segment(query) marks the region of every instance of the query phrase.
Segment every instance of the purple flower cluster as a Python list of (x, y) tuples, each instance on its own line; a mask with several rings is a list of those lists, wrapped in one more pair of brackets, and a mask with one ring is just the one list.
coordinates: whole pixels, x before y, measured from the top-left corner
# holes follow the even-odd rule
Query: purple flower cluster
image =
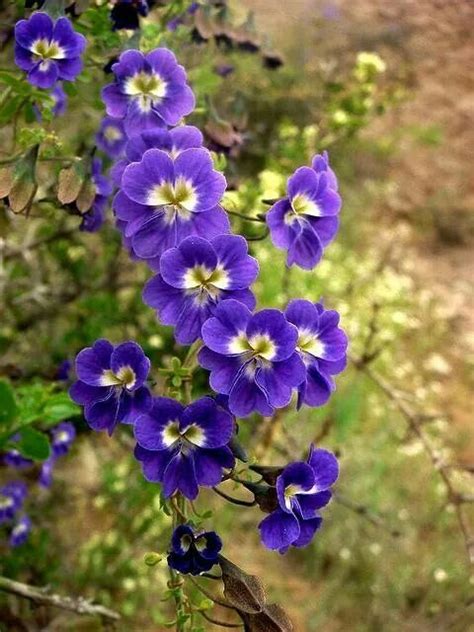
[[(62, 422), (50, 430), (50, 439), (51, 453), (47, 460), (42, 463), (38, 481), (41, 487), (51, 487), (54, 466), (58, 458), (68, 453), (76, 435), (75, 427), (69, 422)], [(0, 524), (13, 522), (22, 506), (27, 495), (27, 485), (22, 481), (13, 481), (0, 489)], [(26, 542), (32, 527), (31, 519), (27, 515), (23, 515), (11, 528), (9, 538), (9, 545), (14, 548)], [(21, 455), (17, 448), (9, 448), (3, 458), (4, 463), (10, 467), (17, 469), (21, 469), (34, 466), (34, 461)], [(14, 435), (11, 439), (14, 445), (20, 439), (19, 435)]]
[[(21, 509), (27, 495), (27, 485), (22, 481), (13, 481), (0, 488), (0, 525), (5, 524), (9, 524), (15, 520), (17, 514)], [(10, 532), (9, 541), (10, 547), (17, 547), (24, 543), (28, 537), (31, 527), (31, 522), (28, 516), (24, 515), (13, 525)]]
[(331, 452), (311, 446), (310, 452), (306, 462), (295, 462), (286, 466), (277, 478), (276, 483), (276, 491), (278, 502), (278, 507), (260, 523), (259, 527), (263, 544), (270, 549), (285, 553), (290, 546), (303, 547), (309, 544), (317, 530), (321, 527), (322, 519), (319, 513), (320, 509), (328, 504), (331, 498), (330, 487), (336, 482), (339, 472), (339, 466), (336, 458)]
[[(111, 177), (117, 189), (113, 204), (116, 223), (131, 258), (145, 261), (154, 273), (143, 290), (143, 301), (155, 310), (160, 323), (174, 327), (175, 340), (184, 346), (203, 340), (197, 357), (200, 366), (210, 372), (209, 382), (218, 397), (202, 397), (186, 405), (167, 397), (153, 397), (146, 384), (151, 363), (134, 341), (114, 346), (105, 339), (80, 352), (76, 359), (77, 379), (69, 391), (73, 400), (84, 407), (84, 417), (92, 429), (113, 432), (118, 423), (132, 424), (136, 441), (135, 454), (147, 481), (161, 484), (165, 499), (177, 494), (194, 501), (201, 487), (214, 487), (233, 474), (236, 419), (255, 413), (269, 417), (295, 399), (297, 407), (324, 405), (335, 388), (334, 376), (345, 368), (348, 338), (339, 326), (339, 315), (320, 304), (301, 299), (290, 301), (285, 311), (270, 308), (255, 311), (256, 300), (251, 288), (260, 270), (243, 236), (231, 234), (229, 217), (220, 204), (226, 188), (225, 176), (215, 169), (211, 153), (203, 147), (203, 134), (195, 127), (178, 123), (193, 110), (195, 101), (184, 70), (170, 50), (159, 48), (145, 54), (127, 49), (112, 66), (114, 81), (101, 91), (107, 113), (97, 135), (97, 146), (114, 161)], [(325, 153), (314, 157), (310, 167), (301, 167), (288, 179), (287, 196), (273, 205), (266, 218), (274, 245), (288, 251), (287, 262), (310, 270), (321, 260), (324, 249), (337, 233), (341, 203), (337, 180)], [(281, 470), (272, 489), (274, 510), (259, 525), (264, 546), (281, 552), (308, 544), (323, 521), (318, 511), (331, 500), (330, 488), (338, 478), (338, 462), (332, 453), (312, 447), (307, 462), (292, 463)], [(181, 525), (173, 534), (168, 564), (179, 572), (197, 574), (209, 570), (218, 558), (222, 542), (214, 532), (196, 534), (189, 525)], [(135, 20), (146, 4), (133, 0), (114, 4), (133, 10)], [(92, 213), (91, 223), (102, 217), (100, 208)]]
[(86, 40), (84, 36), (75, 32), (69, 20), (65, 17), (61, 17), (55, 21), (47, 14), (42, 12), (35, 12), (29, 19), (21, 20), (15, 25), (15, 61), (18, 66), (27, 73), (28, 81), (36, 87), (47, 89), (53, 88), (58, 80), (74, 81), (82, 69), (83, 63), (81, 57), (86, 45)]
[(290, 266), (295, 264), (304, 269), (309, 270), (313, 269), (321, 259), (324, 249), (336, 235), (339, 224), (338, 215), (341, 205), (336, 176), (329, 165), (327, 151), (322, 155), (317, 155), (313, 158), (312, 167), (300, 167), (287, 181), (287, 196), (273, 205), (267, 215), (267, 223), (269, 227), (273, 244), (277, 247), (288, 251), (286, 263)]

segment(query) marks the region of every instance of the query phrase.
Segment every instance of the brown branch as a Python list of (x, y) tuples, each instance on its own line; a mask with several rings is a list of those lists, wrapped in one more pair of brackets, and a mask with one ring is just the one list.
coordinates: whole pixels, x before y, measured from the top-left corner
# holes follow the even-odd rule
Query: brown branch
[(205, 619), (213, 624), (217, 626), (228, 628), (242, 628), (244, 624), (242, 623), (229, 623), (220, 621), (212, 618), (203, 611), (200, 610), (199, 612), (203, 617)]
[(77, 597), (61, 596), (57, 594), (49, 594), (46, 589), (36, 587), (9, 579), (5, 577), (0, 577), (0, 590), (30, 600), (39, 605), (47, 605), (56, 607), (80, 614), (96, 615), (113, 620), (118, 620), (121, 618), (120, 614), (101, 605), (97, 605), (82, 597)]
[(23, 256), (31, 251), (40, 247), (40, 246), (48, 244), (77, 232), (78, 228), (74, 227), (75, 228), (62, 229), (47, 237), (38, 239), (19, 248), (6, 251), (4, 255), (4, 259), (7, 260)]
[(364, 517), (372, 524), (377, 527), (385, 529), (392, 537), (397, 538), (401, 535), (399, 531), (395, 529), (391, 529), (386, 523), (385, 519), (380, 515), (361, 503), (357, 503), (343, 496), (338, 493), (334, 493), (334, 501), (347, 508), (359, 515)]

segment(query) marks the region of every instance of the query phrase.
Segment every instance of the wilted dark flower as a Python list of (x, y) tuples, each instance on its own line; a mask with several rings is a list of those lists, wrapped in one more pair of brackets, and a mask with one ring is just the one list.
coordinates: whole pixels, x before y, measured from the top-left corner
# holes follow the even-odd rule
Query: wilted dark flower
[(222, 547), (222, 542), (216, 532), (207, 532), (195, 533), (189, 525), (180, 525), (174, 530), (171, 541), (171, 550), (168, 556), (167, 560), (170, 567), (184, 574), (198, 575), (201, 573), (209, 571), (218, 561), (219, 553)]

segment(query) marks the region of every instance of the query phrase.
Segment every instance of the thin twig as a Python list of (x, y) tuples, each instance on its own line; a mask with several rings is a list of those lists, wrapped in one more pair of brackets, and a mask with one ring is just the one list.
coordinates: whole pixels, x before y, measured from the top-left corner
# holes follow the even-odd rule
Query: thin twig
[(0, 590), (21, 597), (28, 599), (37, 604), (48, 605), (75, 612), (79, 614), (97, 615), (112, 620), (119, 620), (122, 616), (114, 611), (101, 605), (97, 605), (82, 597), (61, 596), (57, 594), (50, 594), (44, 589), (36, 587), (9, 579), (5, 577), (0, 577)]
[(229, 623), (220, 621), (212, 618), (203, 611), (199, 610), (200, 614), (208, 621), (218, 626), (228, 628), (239, 628), (243, 627), (243, 623)]
[(454, 505), (457, 518), (463, 537), (468, 559), (470, 564), (474, 566), (474, 536), (471, 532), (469, 523), (464, 511), (462, 497), (455, 488), (450, 478), (450, 466), (442, 462), (440, 458), (437, 450), (433, 448), (430, 441), (424, 432), (419, 421), (419, 416), (413, 411), (408, 403), (381, 376), (371, 368), (367, 362), (364, 362), (359, 359), (351, 358), (357, 368), (365, 373), (387, 396), (394, 404), (398, 410), (406, 420), (409, 427), (418, 438), (426, 453), (430, 459), (434, 469), (438, 472), (446, 488), (448, 501)]
[(36, 240), (19, 248), (9, 251), (4, 254), (4, 259), (6, 260), (22, 256), (26, 253), (36, 249), (43, 245), (45, 245), (53, 242), (77, 232), (77, 227), (74, 228), (62, 229), (51, 235)]
[(383, 517), (378, 514), (365, 505), (355, 502), (338, 493), (334, 493), (333, 499), (343, 506), (366, 518), (373, 525), (387, 530), (392, 537), (397, 538), (401, 535), (399, 531), (388, 527)]
[(213, 491), (223, 498), (232, 503), (238, 505), (248, 507), (252, 507), (256, 505), (256, 501), (247, 501), (238, 499), (231, 496), (223, 492), (216, 487), (212, 487)]

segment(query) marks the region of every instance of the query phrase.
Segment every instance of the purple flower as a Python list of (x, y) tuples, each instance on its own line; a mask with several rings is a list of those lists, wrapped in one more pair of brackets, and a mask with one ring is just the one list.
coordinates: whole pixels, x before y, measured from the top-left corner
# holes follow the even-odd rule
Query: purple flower
[(70, 375), (72, 367), (72, 362), (68, 359), (64, 359), (57, 368), (55, 379), (59, 381), (67, 381), (70, 379)]
[(125, 236), (130, 237), (133, 250), (137, 256), (146, 259), (157, 257), (170, 248), (177, 246), (185, 237), (195, 234), (209, 238), (229, 231), (229, 222), (226, 214), (219, 204), (226, 186), (226, 180), (222, 174), (214, 170), (210, 153), (205, 148), (191, 148), (183, 151), (174, 159), (160, 149), (150, 149), (145, 152), (140, 162), (134, 162), (125, 168), (122, 178), (122, 189), (114, 199), (114, 209), (118, 219), (126, 221)]
[(247, 242), (243, 237), (235, 235), (220, 235), (209, 241), (201, 237), (191, 236), (182, 241), (178, 247), (167, 250), (161, 257), (159, 264), (160, 273), (147, 282), (143, 295), (144, 302), (157, 310), (158, 317), (163, 324), (176, 326), (175, 335), (177, 341), (182, 344), (190, 344), (200, 337), (202, 325), (212, 314), (216, 305), (224, 300), (236, 299), (252, 310), (255, 306), (255, 297), (248, 288), (258, 275), (258, 262), (248, 254)]
[(214, 69), (215, 73), (220, 76), (224, 78), (228, 76), (234, 72), (235, 71), (235, 67), (231, 64), (222, 63), (215, 66)]
[(68, 453), (73, 442), (76, 436), (76, 431), (74, 425), (70, 422), (62, 422), (51, 430), (52, 441), (51, 442), (52, 453), (55, 458), (62, 456)]
[(115, 0), (110, 15), (113, 25), (113, 30), (119, 30), (123, 29), (134, 30), (139, 28), (139, 16), (147, 17), (148, 11), (148, 4), (146, 0)]
[[(55, 116), (60, 116), (64, 114), (66, 110), (67, 104), (67, 96), (61, 84), (62, 83), (57, 83), (50, 93), (50, 97), (51, 97), (53, 101), (52, 114)], [(39, 107), (34, 103), (33, 108), (36, 119), (40, 122), (42, 119), (42, 113)]]
[(184, 125), (176, 127), (170, 130), (162, 129), (155, 129), (143, 132), (139, 135), (134, 137), (127, 142), (125, 150), (125, 158), (117, 162), (112, 169), (111, 174), (114, 182), (119, 188), (121, 185), (121, 178), (126, 167), (132, 162), (139, 162), (146, 150), (154, 148), (160, 149), (169, 154), (173, 160), (185, 149), (202, 147), (203, 143), (203, 136), (199, 129), (193, 126)]
[(339, 321), (339, 314), (332, 310), (325, 310), (321, 303), (314, 304), (306, 300), (298, 299), (290, 302), (285, 313), (287, 320), (295, 325), (298, 330), (298, 336), (297, 349), (306, 367), (306, 378), (298, 387), (298, 408), (304, 403), (310, 406), (321, 406), (327, 402), (331, 394), (335, 389), (335, 383), (332, 375), (339, 373), (344, 370), (347, 361), (346, 354), (348, 343), (347, 337), (343, 330), (338, 327)]
[(282, 313), (275, 309), (265, 309), (253, 315), (245, 305), (234, 300), (228, 300), (220, 303), (214, 311), (214, 315), (205, 322), (202, 328), (202, 337), (206, 346), (199, 352), (199, 361), (202, 367), (211, 370), (210, 385), (216, 392), (229, 396), (229, 408), (236, 416), (244, 417), (255, 411), (265, 415), (272, 415), (275, 409), (288, 405), (291, 399), (293, 388), (298, 386), (305, 378), (305, 366), (296, 350), (298, 334), (296, 327), (288, 322)]
[(115, 347), (108, 340), (100, 339), (95, 342), (93, 346), (82, 350), (76, 358), (76, 372), (79, 379), (71, 387), (69, 393), (74, 402), (84, 406), (84, 418), (94, 430), (107, 430), (110, 436), (118, 423), (133, 423), (138, 415), (148, 410), (151, 405), (151, 394), (144, 384), (150, 371), (150, 362), (139, 345), (130, 341), (122, 343)]
[(98, 147), (108, 156), (113, 159), (119, 157), (122, 153), (125, 147), (127, 140), (122, 120), (113, 118), (106, 115), (102, 120), (98, 133), (96, 135), (96, 142)]
[(0, 524), (12, 519), (16, 513), (21, 507), (27, 494), (27, 487), (25, 483), (21, 481), (13, 481), (0, 488)]
[(31, 519), (27, 515), (23, 515), (19, 521), (13, 528), (10, 534), (9, 543), (10, 547), (17, 547), (25, 543), (28, 538), (32, 526)]
[[(4, 463), (8, 466), (18, 469), (23, 469), (29, 467), (35, 462), (31, 459), (24, 457), (17, 449), (13, 448), (6, 451), (3, 458)], [(15, 442), (20, 439), (19, 433), (18, 433), (11, 437), (11, 441)]]
[(232, 416), (209, 397), (204, 397), (185, 407), (175, 400), (160, 397), (155, 399), (151, 410), (137, 419), (134, 430), (137, 443), (134, 456), (142, 462), (143, 474), (148, 481), (162, 483), (165, 497), (169, 497), (178, 491), (191, 500), (197, 497), (200, 486), (213, 486), (221, 482), (223, 468), (233, 468), (234, 458), (228, 444), (233, 434), (234, 426)]
[(100, 158), (93, 158), (91, 173), (92, 181), (95, 187), (96, 193), (91, 209), (84, 215), (80, 226), (80, 230), (86, 232), (95, 232), (101, 228), (105, 218), (105, 211), (108, 199), (112, 192), (112, 185), (109, 179), (102, 174), (102, 162)]
[(83, 65), (81, 55), (86, 45), (86, 40), (84, 36), (75, 32), (69, 20), (63, 16), (54, 22), (48, 14), (41, 12), (36, 12), (27, 20), (19, 20), (15, 27), (15, 62), (20, 68), (28, 73), (28, 80), (34, 86), (47, 89), (52, 88), (58, 79), (70, 81), (74, 81), (82, 69)]
[(42, 464), (38, 481), (40, 485), (45, 488), (49, 488), (51, 486), (53, 478), (53, 471), (56, 460), (56, 458), (53, 451), (53, 454), (45, 461)]
[(222, 542), (219, 536), (214, 532), (209, 532), (195, 533), (190, 525), (180, 525), (173, 531), (171, 542), (171, 550), (167, 559), (168, 565), (173, 569), (178, 571), (183, 574), (187, 574), (198, 575), (211, 569), (213, 565), (217, 563), (220, 550), (222, 549)]
[(268, 212), (267, 219), (272, 241), (276, 247), (288, 250), (287, 265), (295, 264), (307, 270), (313, 269), (322, 257), (323, 250), (335, 236), (338, 228), (338, 215), (341, 205), (341, 199), (335, 187), (337, 183), (334, 174), (328, 165), (327, 155), (313, 158), (313, 168), (301, 167), (288, 179), (287, 190), (287, 197), (277, 202)]
[(276, 489), (279, 507), (263, 520), (259, 525), (262, 541), (267, 548), (285, 553), (290, 546), (303, 547), (309, 544), (315, 533), (321, 527), (322, 519), (317, 510), (327, 505), (332, 495), (329, 489), (337, 480), (339, 471), (337, 459), (331, 452), (311, 446), (307, 462), (295, 462), (286, 466), (276, 481)]
[(137, 50), (128, 50), (121, 54), (118, 62), (112, 66), (115, 77), (115, 82), (106, 86), (101, 93), (106, 106), (107, 114), (115, 118), (124, 119), (124, 127), (127, 135), (131, 137), (145, 130), (168, 125), (176, 125), (182, 117), (188, 114), (194, 109), (195, 101), (194, 94), (186, 82), (186, 74), (183, 67), (178, 64), (175, 56), (169, 49), (159, 48), (144, 54)]

